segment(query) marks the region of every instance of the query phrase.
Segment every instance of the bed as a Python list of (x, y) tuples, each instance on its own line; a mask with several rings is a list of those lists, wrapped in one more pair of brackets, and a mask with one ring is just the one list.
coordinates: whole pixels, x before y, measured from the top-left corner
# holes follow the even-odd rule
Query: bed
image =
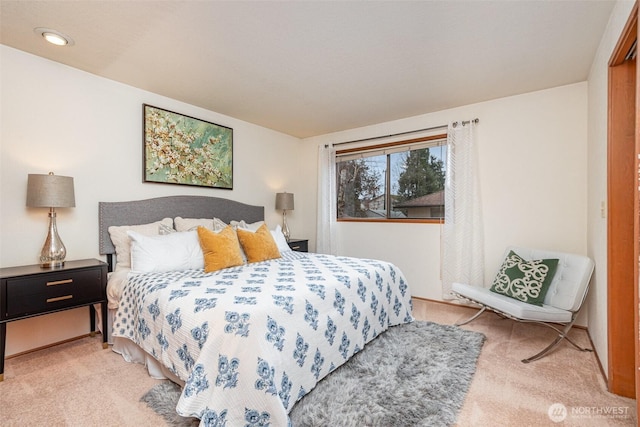
[[(222, 198), (199, 196), (172, 196), (138, 201), (99, 203), (99, 235), (100, 253), (107, 256), (110, 272), (108, 290), (112, 348), (128, 361), (144, 363), (154, 377), (170, 379), (183, 387), (176, 411), (182, 416), (199, 418), (202, 425), (288, 425), (288, 415), (295, 403), (312, 390), (319, 381), (340, 366), (372, 340), (391, 326), (412, 322), (410, 291), (402, 272), (392, 264), (381, 261), (290, 251), (277, 227), (261, 237), (254, 237), (264, 232), (264, 208)], [(220, 236), (230, 229), (224, 225), (233, 223), (243, 251), (241, 264), (208, 272), (212, 255), (203, 244), (211, 219)], [(256, 261), (254, 248), (245, 242), (258, 238), (278, 247), (277, 256)], [(201, 254), (182, 256), (199, 249), (193, 247), (193, 235), (197, 232), (204, 251), (205, 267), (193, 262)], [(125, 230), (134, 243), (122, 241), (116, 232)], [(130, 254), (123, 251), (128, 243)]]

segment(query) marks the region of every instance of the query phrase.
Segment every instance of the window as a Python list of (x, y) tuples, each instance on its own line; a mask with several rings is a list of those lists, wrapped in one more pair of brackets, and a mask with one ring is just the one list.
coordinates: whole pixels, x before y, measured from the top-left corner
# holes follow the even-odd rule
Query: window
[(336, 165), (337, 181), (337, 215), (339, 220), (381, 220), (400, 220), (404, 219), (441, 220), (444, 216), (444, 185), (446, 169), (446, 135), (433, 136), (381, 145), (340, 150), (337, 153)]

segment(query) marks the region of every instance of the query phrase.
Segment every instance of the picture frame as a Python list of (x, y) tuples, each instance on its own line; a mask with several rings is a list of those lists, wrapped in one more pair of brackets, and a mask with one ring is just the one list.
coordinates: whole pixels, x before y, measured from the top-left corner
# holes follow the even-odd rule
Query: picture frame
[(143, 182), (162, 183), (226, 189), (233, 190), (233, 129), (207, 121), (146, 104), (143, 105)]

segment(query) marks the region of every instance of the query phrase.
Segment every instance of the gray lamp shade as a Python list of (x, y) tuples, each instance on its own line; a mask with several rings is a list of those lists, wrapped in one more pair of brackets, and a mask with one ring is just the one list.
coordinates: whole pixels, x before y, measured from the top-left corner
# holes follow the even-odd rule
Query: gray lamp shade
[(294, 210), (294, 193), (289, 193), (283, 192), (285, 193), (276, 193), (276, 204), (275, 208), (278, 210)]
[(66, 207), (75, 207), (74, 183), (72, 177), (61, 176), (57, 176), (52, 173), (47, 175), (41, 174), (28, 174), (27, 198), (26, 205), (29, 207), (45, 207), (49, 208)]

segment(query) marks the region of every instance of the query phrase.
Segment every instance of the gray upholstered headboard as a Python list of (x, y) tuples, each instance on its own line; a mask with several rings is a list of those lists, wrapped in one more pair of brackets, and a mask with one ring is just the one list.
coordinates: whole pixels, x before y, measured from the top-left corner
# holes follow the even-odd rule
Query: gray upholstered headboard
[(165, 218), (174, 218), (179, 216), (185, 218), (212, 218), (216, 217), (228, 223), (232, 220), (244, 220), (248, 222), (253, 222), (264, 220), (264, 206), (254, 206), (223, 198), (202, 196), (187, 196), (170, 196), (143, 200), (120, 202), (99, 202), (99, 244), (100, 254), (111, 255), (115, 253), (115, 248), (110, 238), (108, 230), (109, 226), (136, 225), (159, 221)]

